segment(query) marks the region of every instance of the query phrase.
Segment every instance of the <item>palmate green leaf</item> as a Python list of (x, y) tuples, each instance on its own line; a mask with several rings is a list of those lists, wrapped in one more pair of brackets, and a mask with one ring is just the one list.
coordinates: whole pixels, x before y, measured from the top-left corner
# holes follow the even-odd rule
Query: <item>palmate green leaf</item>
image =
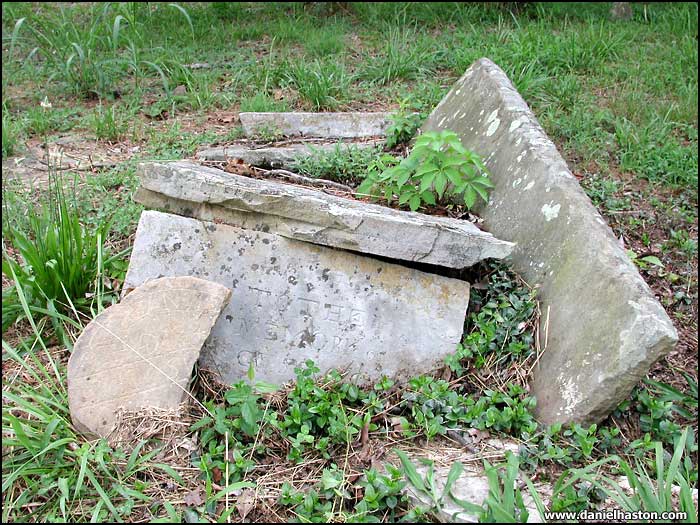
[(464, 201), (467, 209), (472, 209), (476, 201), (477, 196), (476, 192), (472, 186), (467, 186), (464, 191)]
[(463, 179), (458, 169), (450, 167), (448, 167), (443, 170), (443, 172), (447, 177), (450, 183), (454, 185), (456, 188), (463, 184)]
[(404, 186), (411, 176), (410, 172), (407, 169), (406, 171), (402, 171), (396, 178), (396, 183), (398, 187), (398, 188), (402, 188)]
[(431, 188), (438, 174), (437, 172), (431, 172), (423, 177), (420, 184), (419, 191), (423, 192)]
[(488, 203), (489, 198), (488, 193), (487, 191), (482, 188), (478, 186), (472, 186), (473, 190), (481, 197), (483, 201)]
[(361, 196), (370, 195), (373, 187), (375, 183), (374, 179), (367, 177), (363, 181), (356, 189), (356, 194)]
[(422, 177), (433, 172), (437, 172), (439, 169), (435, 163), (431, 162), (426, 162), (420, 167), (416, 171), (414, 176)]
[(480, 187), (491, 189), (495, 187), (488, 177), (483, 176), (479, 175), (471, 178), (469, 181), (470, 184), (475, 185), (482, 186)]
[(399, 196), (399, 205), (403, 205), (407, 203), (415, 193), (407, 189), (407, 190), (402, 192)]
[(384, 189), (384, 199), (390, 202), (392, 199), (394, 195), (394, 190), (393, 186), (389, 186)]
[(436, 199), (434, 194), (430, 191), (425, 191), (420, 194), (420, 196), (423, 202), (430, 205), (436, 205)]
[(421, 203), (421, 199), (419, 195), (415, 194), (416, 195), (413, 195), (409, 201), (409, 206), (411, 210), (411, 211), (415, 211), (419, 209)]
[(436, 177), (434, 182), (436, 191), (441, 199), (443, 195), (447, 186), (448, 181), (446, 176), (442, 173), (439, 173)]

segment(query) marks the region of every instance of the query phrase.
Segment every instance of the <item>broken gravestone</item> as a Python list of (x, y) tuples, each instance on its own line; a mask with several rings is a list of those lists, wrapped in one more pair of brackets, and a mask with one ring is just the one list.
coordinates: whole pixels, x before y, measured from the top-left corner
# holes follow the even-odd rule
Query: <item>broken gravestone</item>
[(538, 286), (542, 312), (542, 355), (534, 372), (532, 391), (536, 397), (538, 418), (545, 423), (592, 422), (601, 420), (625, 398), (654, 362), (672, 349), (677, 340), (677, 333), (670, 319), (623, 249), (610, 228), (590, 201), (535, 117), (502, 70), (488, 59), (481, 59), (470, 67), (430, 115), (423, 127), (423, 131), (448, 129), (456, 132), (465, 146), (483, 157), (495, 185), (488, 204), (477, 209), (487, 229), (495, 235), (517, 243), (511, 258), (514, 267), (531, 285)]
[(93, 436), (107, 437), (113, 432), (117, 413), (121, 408), (132, 410), (149, 407), (176, 408), (183, 400), (194, 364), (205, 341), (231, 294), (228, 288), (207, 280), (184, 276), (153, 279), (135, 289), (119, 303), (106, 309), (90, 322), (77, 340), (68, 363), (68, 393), (71, 416), (75, 427), (82, 433)]
[(469, 283), (431, 274), (347, 252), (293, 240), (261, 231), (254, 231), (146, 210), (141, 216), (124, 285), (126, 290), (163, 275), (192, 275), (216, 282), (233, 289), (233, 298), (214, 327), (202, 353), (202, 366), (217, 372), (224, 381), (232, 383), (244, 378), (252, 365), (257, 379), (279, 385), (294, 378), (294, 370), (311, 358), (323, 372), (332, 369), (347, 370), (353, 380), (360, 382), (374, 381), (386, 376), (402, 379), (430, 370), (455, 349), (461, 338), (469, 296)]
[(280, 134), (286, 136), (305, 136), (329, 138), (354, 138), (384, 136), (390, 123), (390, 114), (385, 112), (310, 113), (298, 112), (243, 112), (239, 115), (245, 135), (249, 138), (254, 138), (261, 134)]
[(495, 238), (488, 232), (482, 231), (469, 221), (396, 210), (383, 206), (327, 194), (317, 190), (268, 180), (258, 180), (187, 162), (149, 162), (138, 165), (140, 186), (134, 200), (146, 206), (200, 219), (224, 223), (252, 230), (263, 230), (297, 240), (402, 260), (462, 269), (487, 258), (502, 259), (510, 254), (515, 244)]
[(275, 147), (256, 147), (249, 144), (234, 144), (226, 146), (206, 149), (197, 153), (197, 159), (205, 161), (225, 162), (230, 159), (239, 159), (249, 165), (267, 168), (294, 168), (300, 158), (308, 158), (319, 153), (344, 152), (352, 151), (352, 149), (363, 150), (375, 148), (383, 144), (383, 141), (371, 140), (362, 142), (337, 142), (327, 143), (301, 142)]

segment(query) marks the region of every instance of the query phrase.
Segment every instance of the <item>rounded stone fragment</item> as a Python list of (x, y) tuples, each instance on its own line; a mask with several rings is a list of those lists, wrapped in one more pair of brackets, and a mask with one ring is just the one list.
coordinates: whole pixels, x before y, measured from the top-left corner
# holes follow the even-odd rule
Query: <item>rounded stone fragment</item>
[(117, 413), (120, 408), (135, 410), (146, 407), (175, 408), (183, 401), (194, 364), (207, 337), (230, 297), (231, 291), (225, 286), (199, 278), (183, 276), (152, 279), (133, 290), (120, 303), (107, 308), (88, 324), (78, 339), (68, 363), (68, 393), (71, 416), (76, 429), (89, 436), (107, 437), (113, 430)]

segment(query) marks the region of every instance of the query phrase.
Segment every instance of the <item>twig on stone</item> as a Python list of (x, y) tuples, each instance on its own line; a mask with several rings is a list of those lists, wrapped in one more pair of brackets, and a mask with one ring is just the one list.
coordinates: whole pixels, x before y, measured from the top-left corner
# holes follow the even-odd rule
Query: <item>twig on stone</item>
[(323, 179), (317, 179), (303, 176), (287, 170), (279, 169), (266, 170), (261, 168), (256, 168), (256, 171), (266, 175), (281, 177), (299, 184), (330, 188), (350, 193), (354, 193), (354, 190), (350, 187), (346, 185)]

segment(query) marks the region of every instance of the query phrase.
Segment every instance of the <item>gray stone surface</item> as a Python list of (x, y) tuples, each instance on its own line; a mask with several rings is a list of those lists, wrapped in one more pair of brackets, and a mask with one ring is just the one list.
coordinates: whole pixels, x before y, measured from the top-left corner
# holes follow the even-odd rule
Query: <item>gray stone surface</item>
[(501, 69), (487, 59), (481, 59), (471, 66), (435, 109), (423, 126), (423, 130), (449, 129), (458, 132), (464, 145), (483, 156), (496, 186), (491, 195), (489, 205), (478, 210), (488, 230), (497, 236), (517, 243), (511, 257), (515, 268), (530, 284), (539, 286), (543, 314), (541, 334), (548, 334), (546, 347), (536, 369), (532, 390), (537, 399), (538, 416), (543, 422), (600, 421), (626, 396), (654, 362), (674, 347), (677, 335), (672, 323), (602, 217), (594, 207), (526, 104)]
[(261, 133), (279, 133), (286, 136), (300, 136), (334, 138), (352, 138), (384, 136), (390, 123), (390, 114), (385, 112), (311, 113), (296, 112), (284, 113), (272, 113), (244, 112), (239, 115), (244, 132), (248, 138), (255, 138)]
[[(464, 468), (462, 473), (453, 483), (451, 493), (457, 498), (477, 506), (483, 506), (489, 495), (489, 483), (483, 464), (485, 458), (491, 465), (505, 465), (506, 461), (505, 454), (507, 450), (517, 456), (519, 445), (512, 441), (494, 440), (494, 445), (472, 453), (465, 451), (457, 452), (453, 450), (437, 450), (429, 452), (404, 451), (415, 466), (420, 476), (425, 480), (429, 467), (423, 461), (433, 462), (433, 477), (438, 494), (442, 495), (451, 468), (454, 462), (461, 462)], [(479, 516), (466, 511), (446, 494), (440, 508), (433, 511), (433, 518), (442, 523), (479, 523)], [(517, 483), (521, 488), (524, 504), (528, 512), (527, 523), (545, 523), (544, 517), (538, 512), (535, 502), (522, 478), (522, 472)], [(418, 490), (409, 482), (403, 492), (417, 505), (430, 508), (435, 504), (424, 492)], [(549, 485), (539, 483), (534, 486), (547, 509), (551, 500), (552, 490)], [(400, 465), (398, 458), (392, 458), (392, 464)]]
[(72, 420), (78, 430), (90, 436), (106, 437), (112, 432), (119, 408), (131, 410), (149, 407), (176, 408), (183, 400), (194, 364), (214, 324), (231, 294), (229, 288), (206, 280), (185, 276), (150, 280), (127, 295), (121, 302), (106, 309), (88, 324), (76, 342), (68, 364), (67, 378), (69, 403)]
[(331, 152), (338, 148), (343, 151), (353, 148), (363, 149), (376, 147), (384, 142), (378, 141), (367, 141), (365, 142), (324, 143), (302, 142), (281, 146), (256, 148), (246, 144), (234, 144), (229, 146), (212, 148), (200, 151), (196, 156), (199, 160), (214, 161), (226, 161), (230, 159), (241, 159), (246, 164), (268, 168), (294, 167), (297, 158), (314, 156), (318, 152)]
[(470, 266), (486, 258), (504, 258), (512, 252), (513, 245), (480, 230), (468, 221), (395, 210), (382, 206), (335, 196), (309, 188), (241, 176), (187, 162), (141, 163), (138, 168), (141, 186), (134, 198), (143, 205), (199, 219), (217, 221), (253, 230), (264, 230), (294, 239), (402, 260), (414, 261), (455, 268)]
[(355, 381), (375, 380), (385, 375), (400, 379), (429, 370), (455, 349), (461, 337), (469, 293), (469, 283), (410, 269), (342, 251), (286, 239), (280, 236), (146, 210), (140, 219), (125, 285), (128, 289), (160, 275), (191, 275), (208, 279), (233, 289), (233, 297), (216, 324), (202, 352), (202, 365), (219, 373), (225, 381), (234, 382), (245, 377), (252, 363), (257, 379), (279, 384), (294, 378), (294, 369), (312, 358), (321, 369), (346, 368)]

